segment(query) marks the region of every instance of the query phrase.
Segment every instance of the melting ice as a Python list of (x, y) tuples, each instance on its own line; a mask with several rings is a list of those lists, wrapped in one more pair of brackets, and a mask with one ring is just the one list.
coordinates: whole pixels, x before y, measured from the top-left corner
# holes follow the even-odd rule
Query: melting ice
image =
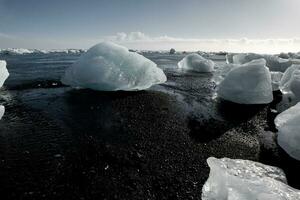
[(127, 48), (110, 42), (104, 42), (94, 46), (81, 56), (77, 62), (67, 69), (63, 78), (62, 77), (62, 82), (67, 85), (77, 88), (88, 88), (101, 91), (111, 91), (124, 90), (128, 91), (133, 90), (144, 90), (156, 84), (164, 83), (167, 79), (164, 73), (154, 62), (135, 52), (130, 52)]

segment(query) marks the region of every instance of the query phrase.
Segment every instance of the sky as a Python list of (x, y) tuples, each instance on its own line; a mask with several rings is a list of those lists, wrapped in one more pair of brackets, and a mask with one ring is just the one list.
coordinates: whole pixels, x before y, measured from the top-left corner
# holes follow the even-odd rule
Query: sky
[(110, 40), (124, 45), (130, 48), (154, 50), (176, 48), (180, 50), (235, 51), (273, 52), (278, 51), (300, 51), (300, 28), (299, 24), (300, 14), (300, 0), (25, 0), (0, 0), (0, 48), (29, 48), (50, 49), (73, 48), (88, 48), (94, 44), (106, 40)]

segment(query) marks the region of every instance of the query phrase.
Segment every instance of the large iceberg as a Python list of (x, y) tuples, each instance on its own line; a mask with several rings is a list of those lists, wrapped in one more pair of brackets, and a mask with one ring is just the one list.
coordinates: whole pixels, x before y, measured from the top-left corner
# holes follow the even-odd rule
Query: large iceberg
[(138, 53), (130, 52), (127, 48), (110, 42), (103, 42), (92, 47), (78, 59), (79, 60), (66, 70), (65, 74), (62, 79), (62, 83), (77, 88), (87, 88), (102, 91), (113, 91), (124, 90), (128, 91), (137, 90), (143, 90), (148, 88), (155, 84), (164, 83), (167, 79), (163, 71), (153, 62)]
[(283, 72), (289, 67), (293, 64), (293, 61), (289, 59), (284, 59), (277, 56), (272, 55), (268, 55), (251, 53), (243, 53), (239, 54), (233, 55), (233, 58), (228, 60), (229, 61), (231, 61), (236, 64), (244, 64), (257, 59), (264, 58), (266, 61), (266, 66), (269, 67), (270, 71), (278, 71)]
[(226, 100), (237, 103), (242, 104), (266, 104), (272, 102), (273, 98), (272, 87), (271, 75), (268, 68), (265, 66), (266, 62), (264, 59), (258, 59), (242, 65), (233, 65), (224, 80), (219, 84), (217, 92), (218, 96)]
[(0, 60), (0, 88), (2, 87), (5, 81), (8, 77), (9, 75), (8, 71), (6, 67), (6, 61), (2, 60)]
[(185, 57), (178, 63), (178, 67), (181, 69), (191, 70), (199, 72), (212, 72), (214, 69), (214, 65), (215, 65), (213, 61), (205, 58), (196, 53), (192, 53), (194, 54), (190, 54)]
[(276, 127), (278, 130), (278, 144), (292, 157), (298, 160), (300, 160), (300, 103), (297, 103), (296, 105), (279, 114), (275, 119), (275, 123)]
[(209, 177), (202, 189), (202, 200), (276, 200), (293, 200), (300, 199), (300, 191), (291, 187), (286, 184), (287, 182), (284, 172), (278, 168), (251, 161), (245, 160), (224, 158), (220, 159), (209, 157), (207, 161), (210, 168), (210, 172)]

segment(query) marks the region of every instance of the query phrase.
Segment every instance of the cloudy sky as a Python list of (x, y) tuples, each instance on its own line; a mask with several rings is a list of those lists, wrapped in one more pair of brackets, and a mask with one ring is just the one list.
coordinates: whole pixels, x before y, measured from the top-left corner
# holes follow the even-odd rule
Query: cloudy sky
[(232, 51), (278, 52), (283, 51), (300, 51), (300, 28), (299, 24), (300, 14), (300, 0), (101, 0), (0, 0), (0, 48), (40, 48), (44, 49), (75, 48), (87, 48), (96, 43), (105, 40), (111, 40), (131, 48), (142, 49), (168, 49), (172, 47), (182, 50), (194, 50), (217, 51), (221, 50)]

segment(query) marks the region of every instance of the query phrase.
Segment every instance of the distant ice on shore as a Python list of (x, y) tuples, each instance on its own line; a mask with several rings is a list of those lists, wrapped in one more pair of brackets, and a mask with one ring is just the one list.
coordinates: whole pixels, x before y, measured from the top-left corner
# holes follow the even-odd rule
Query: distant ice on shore
[(73, 54), (77, 54), (85, 52), (87, 50), (79, 49), (59, 49), (47, 50), (33, 49), (15, 48), (10, 48), (6, 49), (0, 49), (0, 55), (18, 55), (35, 54), (43, 54), (56, 53)]
[(179, 63), (178, 61), (178, 66), (180, 69), (191, 70), (198, 72), (212, 72), (214, 69), (215, 63), (211, 60), (205, 58), (196, 53), (192, 53), (183, 58)]

